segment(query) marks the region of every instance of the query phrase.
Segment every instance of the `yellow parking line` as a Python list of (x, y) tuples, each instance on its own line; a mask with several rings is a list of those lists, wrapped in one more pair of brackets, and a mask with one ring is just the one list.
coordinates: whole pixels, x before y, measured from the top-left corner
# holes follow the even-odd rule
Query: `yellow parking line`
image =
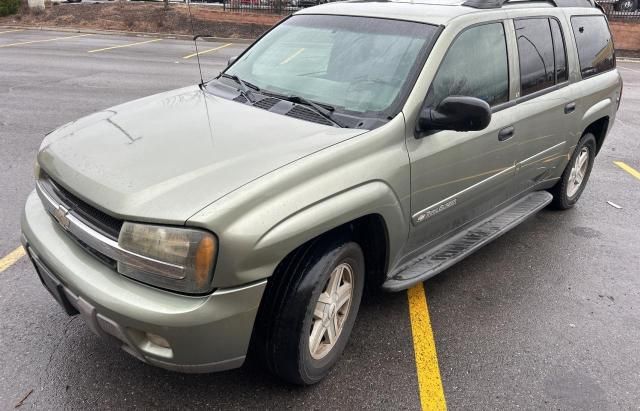
[(50, 38), (52, 39), (37, 40), (21, 42), (2, 45), (0, 45), (0, 48), (24, 45), (36, 43), (49, 42), (53, 41), (70, 39), (75, 38), (89, 36), (93, 35), (91, 34), (80, 34), (82, 35), (77, 35), (64, 37)]
[(196, 53), (190, 54), (186, 56), (183, 57), (183, 59), (188, 59), (193, 57), (211, 52), (225, 48), (232, 45), (234, 43), (227, 43), (229, 44), (224, 44), (224, 45), (213, 48), (203, 51)]
[(640, 172), (631, 167), (625, 163), (621, 161), (614, 161), (613, 163), (617, 166), (625, 171), (630, 174), (637, 179), (640, 180)]
[(88, 51), (88, 53), (92, 53), (105, 51), (115, 49), (129, 47), (144, 44), (160, 41), (163, 39), (151, 39), (153, 40), (141, 41), (143, 42), (130, 43), (122, 45), (114, 46), (103, 48), (91, 50)]
[(15, 30), (1, 31), (0, 34), (4, 34), (8, 33), (19, 32), (24, 31), (24, 29), (17, 29)]
[(432, 332), (428, 308), (425, 291), (422, 283), (420, 283), (408, 290), (409, 308), (418, 381), (421, 406), (423, 410), (446, 410), (446, 402), (439, 369), (435, 343)]
[(0, 260), (0, 273), (4, 271), (24, 256), (25, 252), (24, 247), (20, 246), (1, 259)]
[(282, 65), (286, 64), (292, 60), (297, 56), (302, 53), (305, 49), (306, 48), (301, 48), (295, 52), (288, 57), (280, 63), (278, 64)]

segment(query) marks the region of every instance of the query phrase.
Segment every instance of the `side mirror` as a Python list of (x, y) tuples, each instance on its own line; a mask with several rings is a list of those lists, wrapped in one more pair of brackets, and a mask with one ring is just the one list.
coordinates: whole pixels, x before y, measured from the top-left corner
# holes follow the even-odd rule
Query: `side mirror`
[(488, 103), (480, 99), (474, 97), (458, 96), (448, 96), (440, 103), (436, 109), (425, 107), (421, 111), (417, 126), (417, 131), (422, 132), (430, 130), (476, 131), (485, 129), (490, 123), (492, 115), (490, 107)]
[(238, 59), (238, 56), (232, 56), (234, 57), (230, 57), (228, 60), (227, 66), (229, 67), (230, 66)]

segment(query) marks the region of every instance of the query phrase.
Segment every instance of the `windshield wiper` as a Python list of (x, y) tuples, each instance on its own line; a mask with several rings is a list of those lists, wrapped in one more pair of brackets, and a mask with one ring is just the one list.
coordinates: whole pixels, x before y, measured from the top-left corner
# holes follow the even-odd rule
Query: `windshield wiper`
[(260, 88), (250, 83), (243, 80), (236, 75), (231, 75), (226, 73), (222, 73), (219, 77), (229, 78), (235, 81), (240, 87), (238, 90), (243, 97), (253, 104), (256, 101), (249, 97), (249, 93), (252, 93), (252, 89), (256, 91), (260, 91)]
[(312, 108), (319, 114), (326, 119), (330, 121), (341, 128), (347, 127), (334, 119), (333, 114), (335, 108), (330, 105), (317, 103), (300, 96), (292, 95), (282, 95), (274, 93), (268, 92), (262, 92), (265, 94), (287, 101), (297, 104), (305, 105)]

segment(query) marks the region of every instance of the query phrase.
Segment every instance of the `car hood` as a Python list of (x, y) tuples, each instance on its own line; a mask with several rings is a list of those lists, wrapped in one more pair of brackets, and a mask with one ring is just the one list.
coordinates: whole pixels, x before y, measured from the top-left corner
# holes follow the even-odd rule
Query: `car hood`
[(59, 184), (92, 205), (118, 218), (182, 224), (195, 213), (230, 192), (282, 166), (322, 149), (360, 134), (363, 130), (336, 128), (284, 116), (204, 93), (199, 87), (193, 86), (137, 100), (93, 114), (66, 125), (48, 135), (43, 142), (38, 157), (39, 166)]

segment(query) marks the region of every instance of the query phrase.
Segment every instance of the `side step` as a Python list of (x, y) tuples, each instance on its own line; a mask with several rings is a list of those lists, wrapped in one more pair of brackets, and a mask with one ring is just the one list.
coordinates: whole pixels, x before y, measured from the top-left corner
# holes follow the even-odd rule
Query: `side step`
[(484, 245), (497, 238), (522, 222), (543, 208), (552, 201), (552, 195), (545, 191), (538, 191), (529, 194), (511, 205), (455, 236), (443, 244), (439, 245), (396, 269), (383, 285), (383, 289), (390, 291), (397, 291), (406, 289), (439, 273), (466, 257)]

